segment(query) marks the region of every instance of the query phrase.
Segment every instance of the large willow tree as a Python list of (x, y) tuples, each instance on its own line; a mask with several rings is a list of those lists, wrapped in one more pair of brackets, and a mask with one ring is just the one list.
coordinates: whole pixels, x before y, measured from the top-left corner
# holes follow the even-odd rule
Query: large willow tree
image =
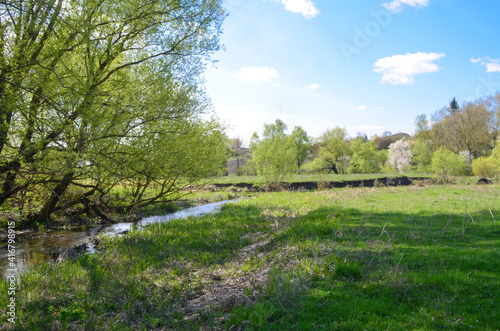
[[(220, 0), (21, 0), (0, 2), (0, 208), (7, 203), (23, 205), (21, 197), (36, 197), (37, 208), (30, 209), (33, 218), (46, 222), (57, 209), (70, 208), (82, 211), (90, 209), (104, 217), (98, 208), (106, 202), (105, 196), (118, 184), (131, 188), (131, 196), (123, 207), (128, 209), (166, 199), (193, 181), (216, 173), (224, 156), (225, 137), (221, 125), (207, 114), (211, 106), (201, 90), (201, 74), (209, 56), (220, 48), (219, 39), (224, 13)], [(144, 197), (145, 190), (153, 186), (157, 195)], [(68, 197), (69, 190), (79, 193)]]

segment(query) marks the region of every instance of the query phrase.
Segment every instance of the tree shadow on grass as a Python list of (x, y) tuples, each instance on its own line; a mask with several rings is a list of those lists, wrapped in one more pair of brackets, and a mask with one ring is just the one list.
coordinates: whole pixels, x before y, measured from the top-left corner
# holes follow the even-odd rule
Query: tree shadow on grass
[[(32, 318), (25, 318), (24, 327), (42, 321), (41, 328), (52, 327), (52, 321), (43, 317), (55, 303), (70, 306), (75, 300), (86, 301), (91, 305), (85, 316), (93, 320), (93, 326), (132, 325), (149, 328), (166, 326), (180, 329), (193, 327), (198, 321), (174, 323), (185, 315), (182, 309), (191, 301), (203, 295), (208, 285), (199, 271), (214, 273), (209, 282), (220, 282), (218, 270), (236, 272), (243, 267), (231, 265), (244, 249), (259, 240), (270, 243), (243, 257), (260, 260), (257, 270), (273, 269), (261, 297), (251, 304), (241, 302), (231, 307), (234, 316), (248, 317), (254, 328), (270, 329), (291, 328), (313, 329), (406, 328), (462, 328), (473, 326), (485, 329), (496, 329), (500, 326), (495, 314), (500, 308), (495, 298), (500, 297), (500, 238), (498, 229), (486, 210), (469, 216), (460, 213), (427, 215), (396, 212), (367, 212), (357, 209), (344, 209), (337, 207), (323, 207), (301, 215), (287, 214), (286, 210), (276, 214), (256, 205), (229, 205), (221, 213), (197, 219), (178, 220), (165, 224), (151, 225), (147, 228), (104, 243), (101, 253), (94, 257), (82, 257), (79, 262), (88, 274), (87, 283), (78, 292), (56, 298), (58, 290), (48, 293), (49, 297), (32, 301), (23, 307)], [(75, 305), (66, 317), (75, 327), (84, 325), (82, 309), (90, 306)], [(253, 309), (251, 313), (262, 318), (253, 320), (245, 314)], [(357, 269), (362, 277), (350, 277)], [(338, 267), (342, 265), (347, 272), (339, 273)], [(245, 320), (231, 322), (241, 326)], [(60, 272), (69, 272), (63, 264)], [(500, 210), (493, 210), (492, 214), (499, 215)], [(57, 286), (69, 286), (64, 281)]]
[[(492, 219), (489, 211), (478, 212), (472, 215), (461, 213), (427, 215), (395, 212), (368, 213), (355, 209), (341, 209), (337, 207), (315, 209), (292, 222), (277, 236), (277, 240), (302, 249), (293, 259), (309, 259), (308, 265), (301, 264), (289, 273), (297, 275), (296, 282), (303, 278), (307, 279), (307, 288), (293, 306), (282, 308), (277, 300), (278, 293), (269, 294), (267, 300), (278, 308), (268, 317), (271, 324), (267, 329), (315, 329), (404, 328), (459, 328), (478, 327), (484, 329), (498, 329), (500, 323), (495, 312), (500, 309), (500, 303), (494, 299), (500, 296), (500, 243), (499, 229)], [(335, 268), (349, 266), (354, 271), (363, 273), (361, 279), (339, 276)], [(500, 210), (493, 210), (493, 214), (500, 215)]]

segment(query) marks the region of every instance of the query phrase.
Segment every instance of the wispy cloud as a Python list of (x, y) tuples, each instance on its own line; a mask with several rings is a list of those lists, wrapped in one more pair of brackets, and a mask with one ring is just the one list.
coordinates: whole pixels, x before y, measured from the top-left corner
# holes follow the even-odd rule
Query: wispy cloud
[(238, 78), (246, 82), (271, 82), (272, 79), (278, 77), (278, 72), (274, 69), (267, 66), (262, 67), (245, 67), (241, 68), (237, 75)]
[(311, 85), (310, 83), (307, 87), (306, 85), (306, 89), (313, 90), (317, 89), (321, 87), (319, 84), (313, 83)]
[(489, 57), (487, 57), (483, 60), (484, 59), (480, 57), (476, 59), (472, 58), (471, 61), (473, 63), (479, 63), (487, 68), (487, 72), (490, 73), (496, 72), (500, 72), (500, 60), (498, 59), (493, 59)]
[(276, 2), (281, 2), (285, 6), (285, 10), (300, 14), (307, 18), (314, 18), (320, 13), (313, 2), (309, 0), (272, 0)]
[(373, 71), (384, 74), (383, 75), (380, 83), (399, 84), (412, 84), (414, 80), (413, 76), (419, 74), (436, 72), (439, 70), (438, 65), (432, 62), (446, 56), (442, 53), (427, 53), (419, 52), (414, 54), (408, 53), (405, 55), (396, 55), (380, 59), (375, 63), (376, 69)]
[(394, 1), (386, 3), (383, 4), (384, 7), (389, 10), (393, 12), (400, 12), (403, 8), (404, 5), (407, 5), (411, 7), (425, 7), (429, 4), (430, 0), (394, 0)]

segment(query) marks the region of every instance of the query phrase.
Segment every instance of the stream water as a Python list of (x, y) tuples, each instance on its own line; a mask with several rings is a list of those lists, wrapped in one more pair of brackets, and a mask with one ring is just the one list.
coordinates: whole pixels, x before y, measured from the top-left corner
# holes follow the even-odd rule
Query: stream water
[(87, 243), (87, 250), (91, 253), (95, 252), (94, 248), (89, 240), (99, 235), (116, 235), (125, 233), (133, 228), (139, 228), (151, 223), (164, 222), (174, 219), (180, 219), (192, 216), (197, 217), (210, 213), (219, 211), (220, 207), (229, 202), (234, 202), (238, 200), (227, 200), (194, 207), (178, 211), (170, 214), (145, 218), (138, 222), (118, 223), (109, 225), (92, 227), (85, 226), (68, 229), (59, 229), (47, 232), (18, 234), (15, 239), (16, 243), (15, 246), (16, 262), (14, 267), (9, 266), (9, 258), (6, 239), (0, 243), (0, 273), (4, 279), (8, 269), (16, 269), (17, 273), (25, 271), (31, 267), (47, 261), (56, 261), (60, 254), (67, 249)]

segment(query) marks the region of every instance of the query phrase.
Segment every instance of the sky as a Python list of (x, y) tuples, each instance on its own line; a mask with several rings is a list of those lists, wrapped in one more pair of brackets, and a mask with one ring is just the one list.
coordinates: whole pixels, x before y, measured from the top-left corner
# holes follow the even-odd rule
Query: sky
[(347, 0), (225, 0), (228, 15), (225, 21), (221, 41), (225, 49), (215, 54), (216, 63), (208, 65), (205, 75), (205, 86), (218, 116), (229, 125), (228, 137), (240, 137), (247, 146), (253, 132), (262, 132), (263, 125), (281, 118), (288, 126), (289, 132), (296, 126), (301, 126), (310, 136), (317, 137), (323, 132), (337, 126), (345, 128), (353, 138), (361, 131), (370, 137), (387, 131), (413, 134), (415, 118), (420, 114), (431, 114), (447, 105), (455, 97), (460, 104), (500, 92), (500, 44), (497, 37), (500, 32), (500, 1), (496, 0)]

